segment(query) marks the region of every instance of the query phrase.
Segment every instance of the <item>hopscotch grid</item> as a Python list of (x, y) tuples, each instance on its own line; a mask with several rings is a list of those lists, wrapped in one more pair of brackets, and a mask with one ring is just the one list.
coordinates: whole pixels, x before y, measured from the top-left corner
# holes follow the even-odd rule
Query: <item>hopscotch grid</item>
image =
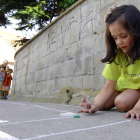
[(42, 138), (53, 136), (58, 135), (72, 133), (77, 132), (90, 130), (94, 129), (101, 128), (109, 126), (111, 126), (124, 123), (132, 121), (133, 120), (125, 120), (127, 121), (123, 121), (109, 124), (105, 125), (102, 125), (94, 127), (87, 128), (79, 129), (68, 131), (66, 131), (58, 133), (54, 133), (47, 135), (43, 135), (36, 137), (28, 138), (22, 140), (30, 140)]
[[(83, 131), (87, 131), (88, 130), (100, 128), (104, 127), (111, 126), (123, 123), (133, 121), (131, 120), (126, 120), (128, 121), (123, 121), (110, 124), (104, 125), (102, 125), (94, 127), (79, 129), (68, 131), (66, 131), (58, 133), (54, 133), (46, 135), (41, 135), (37, 137), (27, 138), (22, 140), (29, 140), (42, 138), (47, 137), (58, 135), (66, 134), (71, 133)], [(69, 117), (65, 117), (55, 118), (47, 119), (37, 120), (27, 121), (12, 123), (0, 124), (0, 126), (5, 125), (12, 125), (24, 123), (37, 122), (41, 121), (54, 120), (68, 118), (72, 118), (70, 115)], [(31, 104), (29, 105), (44, 109), (49, 110), (57, 111), (62, 112), (67, 112), (69, 111), (65, 111), (59, 110), (51, 109), (36, 105)], [(13, 102), (9, 104), (13, 104), (26, 105), (27, 105), (29, 104), (17, 103)], [(10, 102), (0, 102), (3, 103), (8, 103)]]

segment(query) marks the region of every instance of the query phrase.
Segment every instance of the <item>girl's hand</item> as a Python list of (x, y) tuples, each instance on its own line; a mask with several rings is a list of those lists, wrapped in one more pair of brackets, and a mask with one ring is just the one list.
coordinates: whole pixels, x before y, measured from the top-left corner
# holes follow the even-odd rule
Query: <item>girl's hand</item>
[(88, 113), (93, 113), (97, 111), (94, 104), (93, 104), (84, 98), (81, 100), (86, 103), (80, 103), (80, 107), (81, 106), (84, 108), (81, 110), (77, 112), (79, 113), (83, 112)]
[(127, 112), (125, 116), (125, 118), (129, 118), (127, 117), (131, 116), (131, 120), (134, 120), (135, 117), (139, 122), (140, 118), (140, 109), (133, 108), (133, 109)]

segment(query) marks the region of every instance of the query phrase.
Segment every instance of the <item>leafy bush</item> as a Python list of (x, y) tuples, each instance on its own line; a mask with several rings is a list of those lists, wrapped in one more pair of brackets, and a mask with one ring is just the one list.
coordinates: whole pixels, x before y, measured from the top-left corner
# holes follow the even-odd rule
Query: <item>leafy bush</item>
[(74, 4), (74, 3), (78, 1), (79, 0), (64, 0), (59, 3), (62, 8), (62, 11), (64, 11)]

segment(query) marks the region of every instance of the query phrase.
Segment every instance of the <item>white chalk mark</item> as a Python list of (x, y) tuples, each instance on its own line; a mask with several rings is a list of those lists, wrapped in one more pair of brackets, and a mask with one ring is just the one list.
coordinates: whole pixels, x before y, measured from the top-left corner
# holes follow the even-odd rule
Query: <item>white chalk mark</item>
[(12, 136), (1, 131), (0, 132), (0, 140), (20, 140)]
[(9, 104), (13, 104), (24, 105), (28, 105), (26, 104), (20, 103), (8, 102), (0, 102), (0, 103)]
[(10, 122), (9, 121), (5, 120), (0, 120), (0, 123)]
[(62, 132), (58, 133), (54, 133), (47, 135), (43, 135), (36, 137), (24, 139), (22, 140), (29, 140), (42, 138), (52, 136), (64, 134), (76, 132), (84, 131), (94, 129), (105, 127), (119, 124), (129, 122), (133, 120), (126, 120), (128, 121), (123, 121), (110, 124), (104, 125), (93, 127), (88, 128), (80, 129), (69, 131)]
[(75, 116), (76, 114), (77, 113), (68, 112), (66, 113), (61, 113), (60, 116)]
[(14, 125), (26, 123), (38, 122), (43, 121), (56, 120), (60, 119), (73, 118), (71, 117), (61, 117), (59, 118), (54, 118), (46, 119), (36, 120), (26, 121), (20, 122), (10, 123), (0, 124), (0, 126)]
[(44, 109), (49, 110), (51, 110), (61, 112), (67, 112), (69, 111), (65, 111), (53, 109), (43, 107), (36, 105), (31, 105), (33, 106)]

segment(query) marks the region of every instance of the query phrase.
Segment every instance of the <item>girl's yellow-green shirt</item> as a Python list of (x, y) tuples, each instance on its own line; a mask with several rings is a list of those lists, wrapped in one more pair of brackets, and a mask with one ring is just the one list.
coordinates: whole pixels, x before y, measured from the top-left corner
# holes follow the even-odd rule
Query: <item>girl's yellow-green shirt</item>
[(103, 71), (103, 73), (102, 73), (105, 78), (109, 80), (116, 81), (117, 81), (116, 90), (118, 91), (122, 91), (126, 89), (140, 89), (140, 60), (136, 60), (135, 63), (128, 66), (127, 66), (125, 57), (124, 53), (120, 50), (118, 50), (118, 54), (115, 59), (115, 62), (113, 62), (110, 64), (107, 63)]

